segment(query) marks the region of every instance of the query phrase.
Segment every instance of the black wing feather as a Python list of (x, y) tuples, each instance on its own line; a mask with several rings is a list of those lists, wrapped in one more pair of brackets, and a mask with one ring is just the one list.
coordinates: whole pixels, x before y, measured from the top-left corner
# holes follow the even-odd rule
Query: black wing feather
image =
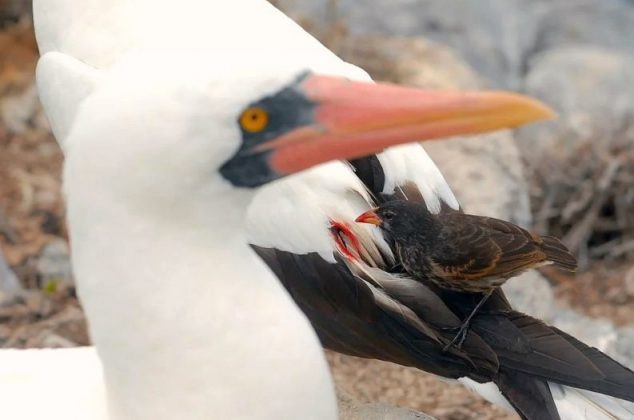
[(502, 393), (516, 410), (522, 419), (551, 419), (555, 420), (560, 418), (557, 408), (551, 395), (550, 389), (546, 381), (540, 378), (536, 378), (530, 375), (513, 371), (507, 372), (502, 368), (500, 374), (495, 382)]
[[(500, 361), (501, 369), (522, 372), (565, 385), (597, 392), (634, 402), (634, 372), (598, 350), (588, 346), (570, 335), (527, 315), (514, 311), (501, 290), (497, 290), (485, 304), (479, 314), (475, 317), (471, 327), (497, 354)], [(464, 317), (469, 313), (477, 302), (477, 297), (469, 294), (438, 290), (437, 291), (452, 310)]]
[[(317, 254), (298, 255), (278, 250), (253, 246), (254, 250), (269, 264), (299, 306), (311, 321), (324, 347), (347, 354), (383, 360), (417, 368), (439, 375), (455, 379), (467, 376), (479, 381), (490, 381), (498, 368), (497, 359), (492, 351), (480, 340), (473, 338), (465, 344), (470, 348), (479, 346), (481, 350), (468, 352), (456, 349), (444, 352), (443, 347), (454, 335), (450, 332), (437, 331), (437, 337), (431, 336), (423, 328), (433, 330), (426, 321), (421, 320), (413, 310), (394, 299), (395, 306), (383, 305), (365, 282), (354, 274), (342, 263), (334, 264), (326, 261)], [(453, 324), (460, 326), (460, 320), (456, 317)], [(438, 307), (437, 312), (442, 313), (444, 308)]]

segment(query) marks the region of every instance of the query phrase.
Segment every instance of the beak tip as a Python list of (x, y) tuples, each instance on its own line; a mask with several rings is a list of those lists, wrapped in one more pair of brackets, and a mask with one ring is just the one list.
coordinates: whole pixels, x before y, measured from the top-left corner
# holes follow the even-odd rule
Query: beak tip
[(554, 109), (542, 102), (538, 100), (530, 98), (530, 100), (533, 104), (535, 115), (535, 121), (544, 120), (552, 120), (558, 118), (558, 114), (554, 110)]
[(355, 222), (360, 223), (372, 224), (373, 225), (378, 226), (381, 224), (381, 220), (376, 213), (372, 210), (371, 210), (362, 214), (355, 219)]
[(556, 119), (558, 115), (551, 107), (539, 100), (522, 94), (509, 93), (503, 92), (501, 97), (505, 107), (509, 110), (509, 115), (515, 114), (517, 118), (511, 125), (518, 126), (533, 122)]

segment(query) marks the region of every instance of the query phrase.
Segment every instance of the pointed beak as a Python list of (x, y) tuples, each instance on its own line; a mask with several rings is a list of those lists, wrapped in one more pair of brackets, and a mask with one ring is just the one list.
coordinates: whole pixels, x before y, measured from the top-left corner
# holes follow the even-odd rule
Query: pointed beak
[(388, 147), (403, 143), (436, 139), (459, 135), (467, 135), (514, 127), (531, 122), (552, 118), (554, 114), (552, 110), (537, 100), (518, 94), (502, 92), (470, 92), (426, 90), (379, 83), (355, 82), (340, 78), (327, 76), (309, 75), (300, 86), (303, 96), (314, 105), (311, 123), (292, 130), (262, 145), (262, 149), (270, 151), (269, 166), (281, 176), (299, 171), (323, 162), (340, 159), (352, 159), (379, 152)]
[(382, 219), (376, 214), (375, 210), (376, 209), (367, 211), (359, 216), (355, 219), (355, 222), (360, 223), (364, 223), (371, 224), (376, 226), (380, 226), (382, 223)]

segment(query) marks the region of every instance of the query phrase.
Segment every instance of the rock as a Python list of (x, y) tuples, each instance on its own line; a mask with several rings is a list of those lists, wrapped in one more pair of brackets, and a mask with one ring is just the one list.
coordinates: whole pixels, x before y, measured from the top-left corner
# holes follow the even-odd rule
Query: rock
[(634, 265), (626, 272), (624, 281), (625, 289), (626, 293), (630, 296), (634, 296)]
[(59, 335), (50, 332), (45, 330), (36, 335), (32, 337), (29, 337), (25, 344), (26, 348), (66, 348), (77, 347), (77, 343), (75, 343)]
[(524, 179), (522, 163), (511, 132), (501, 132), (493, 134), (426, 144), (425, 148), (440, 168), (466, 212), (505, 219), (524, 226), (530, 226), (531, 217), (526, 184)]
[(2, 121), (11, 132), (18, 134), (22, 134), (36, 122), (40, 125), (41, 118), (39, 117), (40, 107), (37, 91), (35, 84), (31, 84), (24, 92), (0, 99), (0, 116)]
[(22, 287), (17, 277), (8, 265), (1, 252), (0, 253), (0, 304), (11, 301), (18, 293), (22, 291)]
[(346, 420), (424, 420), (426, 419), (430, 420), (434, 418), (426, 414), (403, 408), (395, 407), (382, 403), (370, 403), (366, 404), (358, 405), (344, 413), (340, 413), (342, 419)]
[(397, 407), (382, 403), (361, 403), (353, 399), (339, 390), (337, 394), (339, 409), (339, 416), (341, 420), (433, 420), (434, 417), (409, 409)]
[(540, 42), (542, 49), (557, 47), (574, 44), (592, 45), (616, 51), (634, 54), (634, 45), (631, 41), (634, 37), (634, 2), (630, 0), (551, 0), (542, 2), (544, 11), (540, 14), (539, 29)]
[(32, 7), (32, 0), (0, 0), (0, 28), (7, 24), (11, 24), (16, 22), (22, 17), (26, 15), (31, 13)]
[(28, 20), (23, 20), (18, 24), (12, 25), (7, 29), (0, 32), (0, 77), (0, 122), (7, 126), (9, 130), (18, 133), (23, 132), (31, 122), (31, 118), (36, 118), (40, 108), (34, 81), (34, 76), (37, 54), (33, 29)]
[(278, 2), (284, 9), (309, 18), (318, 29), (328, 25), (333, 18), (339, 21), (352, 35), (373, 34), (411, 36), (423, 36), (450, 46), (460, 53), (492, 85), (512, 87), (519, 85), (519, 75), (523, 72), (525, 52), (532, 50), (537, 34), (537, 20), (539, 9), (531, 2), (520, 0), (482, 0), (475, 2), (464, 1), (458, 2), (439, 0), (282, 0)]
[(339, 397), (339, 401), (354, 398), (354, 406), (364, 406), (367, 401), (379, 401), (396, 406), (404, 405), (424, 412), (441, 419), (517, 420), (517, 416), (509, 413), (505, 410), (486, 402), (476, 394), (454, 381), (446, 380), (422, 371), (376, 360), (357, 358), (327, 351), (326, 355), (333, 372), (333, 377)]
[(600, 138), (603, 144), (621, 140), (622, 131), (629, 124), (634, 124), (634, 86), (631, 82), (634, 78), (634, 57), (590, 46), (571, 46), (551, 50), (540, 55), (533, 60), (524, 86), (527, 93), (540, 99), (552, 106), (560, 116), (553, 122), (534, 125), (520, 129), (518, 135), (519, 145), (529, 162), (538, 163), (547, 155), (554, 155), (563, 160), (573, 159), (575, 151), (581, 142), (592, 142)]
[(483, 83), (479, 76), (471, 69), (467, 63), (454, 53), (451, 49), (432, 41), (419, 37), (382, 36), (376, 35), (359, 35), (357, 36), (347, 36), (335, 43), (330, 47), (344, 59), (365, 69), (377, 80), (389, 81), (423, 87), (438, 88), (452, 88), (471, 89), (481, 87)]
[(530, 271), (511, 279), (502, 287), (515, 310), (529, 314), (548, 323), (552, 321), (557, 309), (554, 294), (549, 282), (537, 271)]
[(583, 316), (574, 311), (562, 308), (558, 308), (552, 321), (553, 325), (578, 339), (586, 344), (599, 349), (610, 354), (614, 353), (617, 336), (617, 330), (612, 323), (604, 319), (594, 319)]
[(629, 367), (634, 369), (634, 327), (630, 327), (628, 328), (624, 328), (620, 330), (618, 335), (617, 340), (614, 346), (614, 357), (619, 361)]
[(623, 0), (532, 0), (487, 0), (459, 2), (440, 0), (278, 0), (278, 4), (284, 9), (311, 21), (313, 30), (324, 32), (338, 22), (354, 35), (371, 33), (385, 35), (422, 36), (445, 44), (457, 51), (485, 78), (490, 85), (517, 89), (521, 88), (523, 78), (535, 55), (548, 49), (573, 44), (593, 45), (634, 55), (634, 2)]
[(69, 249), (67, 243), (62, 239), (55, 239), (44, 246), (36, 262), (36, 269), (42, 280), (41, 284), (46, 289), (57, 290), (60, 286), (67, 287), (74, 285)]

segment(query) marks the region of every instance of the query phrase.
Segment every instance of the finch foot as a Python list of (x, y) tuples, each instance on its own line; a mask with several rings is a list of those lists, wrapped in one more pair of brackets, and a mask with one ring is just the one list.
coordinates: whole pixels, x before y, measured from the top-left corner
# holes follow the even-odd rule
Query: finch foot
[(473, 317), (481, 307), (491, 295), (493, 293), (493, 289), (488, 292), (484, 294), (482, 298), (475, 307), (470, 314), (464, 321), (460, 327), (456, 328), (449, 328), (445, 330), (457, 331), (457, 333), (451, 341), (442, 348), (445, 353), (454, 343), (459, 350), (463, 344), (466, 339), (470, 324)]

